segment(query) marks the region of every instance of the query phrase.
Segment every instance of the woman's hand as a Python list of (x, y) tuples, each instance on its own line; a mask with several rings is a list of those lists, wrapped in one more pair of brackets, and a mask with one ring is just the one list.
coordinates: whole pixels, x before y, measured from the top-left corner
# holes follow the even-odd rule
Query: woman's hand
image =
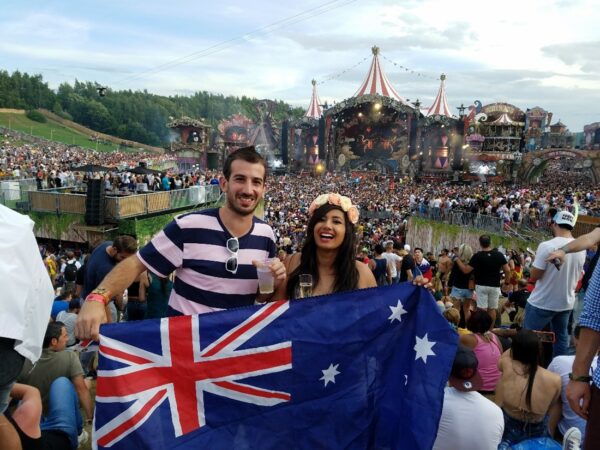
[(413, 278), (412, 283), (414, 285), (418, 286), (423, 287), (433, 292), (433, 286), (429, 279), (422, 276), (423, 275), (418, 275), (417, 277)]

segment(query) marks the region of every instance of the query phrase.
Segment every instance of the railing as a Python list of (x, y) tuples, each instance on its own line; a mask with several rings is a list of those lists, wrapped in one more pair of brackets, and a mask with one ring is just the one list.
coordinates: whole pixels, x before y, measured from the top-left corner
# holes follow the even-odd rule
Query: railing
[(504, 224), (502, 219), (498, 217), (472, 213), (466, 211), (454, 210), (443, 210), (440, 208), (421, 208), (414, 212), (416, 216), (432, 220), (439, 221), (454, 225), (471, 227), (480, 230), (496, 233), (502, 233), (504, 230)]
[[(197, 206), (216, 202), (220, 197), (220, 188), (217, 184), (207, 186), (195, 186), (185, 189), (121, 196), (111, 196), (110, 194), (105, 197), (105, 219), (110, 222), (133, 217), (140, 216), (193, 206)], [(29, 191), (29, 204), (32, 211), (63, 213), (86, 214), (86, 195), (57, 192), (47, 191)]]

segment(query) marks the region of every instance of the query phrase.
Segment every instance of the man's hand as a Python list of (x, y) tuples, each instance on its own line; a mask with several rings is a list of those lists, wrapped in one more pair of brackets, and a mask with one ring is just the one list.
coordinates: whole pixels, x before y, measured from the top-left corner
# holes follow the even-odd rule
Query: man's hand
[(566, 388), (566, 395), (571, 409), (578, 415), (584, 419), (588, 420), (590, 400), (591, 398), (591, 385), (585, 382), (570, 380)]
[(560, 264), (558, 264), (559, 268), (564, 262), (564, 259), (566, 255), (564, 251), (561, 249), (556, 249), (548, 255), (548, 257), (545, 261), (553, 264), (555, 263), (555, 259), (560, 261)]
[(422, 276), (423, 275), (418, 275), (417, 277), (413, 278), (412, 283), (414, 285), (421, 286), (419, 287), (424, 287), (429, 290), (433, 292), (433, 286), (429, 279)]
[(88, 339), (98, 340), (99, 336), (99, 328), (101, 324), (107, 322), (107, 315), (105, 306), (103, 306), (101, 302), (93, 301), (85, 301), (78, 315), (75, 330), (76, 337), (81, 340)]

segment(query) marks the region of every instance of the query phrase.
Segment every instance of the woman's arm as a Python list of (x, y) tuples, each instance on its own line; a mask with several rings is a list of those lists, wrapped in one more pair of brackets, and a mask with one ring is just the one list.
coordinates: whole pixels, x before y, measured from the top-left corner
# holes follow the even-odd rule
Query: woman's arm
[(276, 288), (271, 300), (274, 301), (287, 299), (287, 285), (289, 281), (289, 275), (299, 266), (301, 253), (298, 252), (292, 255), (286, 257), (283, 263), (286, 269), (286, 273), (288, 274), (288, 278), (286, 278), (285, 282), (280, 283)]
[(356, 261), (356, 266), (359, 274), (358, 283), (358, 289), (362, 289), (372, 287), (377, 287), (377, 283), (372, 272), (365, 264)]

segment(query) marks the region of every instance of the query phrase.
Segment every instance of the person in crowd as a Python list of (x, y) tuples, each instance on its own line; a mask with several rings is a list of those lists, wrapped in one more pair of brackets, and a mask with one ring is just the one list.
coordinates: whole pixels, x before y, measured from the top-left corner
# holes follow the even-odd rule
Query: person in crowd
[(51, 383), (49, 395), (49, 408), (46, 415), (42, 417), (42, 404), (39, 390), (33, 386), (17, 383), (12, 388), (10, 394), (14, 400), (18, 401), (18, 405), (12, 413), (0, 414), (0, 448), (4, 450), (59, 450), (77, 449), (81, 444), (85, 444), (88, 438), (88, 434), (83, 428), (83, 423), (75, 391), (71, 382), (67, 378), (61, 377)]
[(472, 313), (467, 324), (467, 328), (472, 334), (464, 334), (460, 336), (460, 343), (473, 350), (476, 355), (479, 362), (479, 366), (478, 370), (482, 378), (482, 385), (479, 392), (488, 396), (493, 397), (495, 393), (497, 383), (501, 374), (498, 368), (498, 363), (503, 351), (502, 346), (497, 336), (490, 331), (492, 324), (492, 318), (486, 310), (482, 309), (478, 309)]
[[(584, 306), (579, 323), (581, 329), (575, 357), (566, 390), (566, 396), (572, 410), (578, 415), (587, 421), (583, 450), (591, 450), (600, 447), (600, 371), (595, 370), (593, 376), (589, 375), (590, 368), (600, 346), (600, 271), (597, 265), (590, 280), (584, 301)], [(566, 244), (561, 248), (550, 253), (547, 260), (553, 261), (557, 258), (561, 264), (568, 254), (589, 248), (600, 241), (600, 226), (590, 232)]]
[(415, 263), (421, 275), (431, 281), (433, 277), (431, 263), (424, 257), (423, 248), (416, 247), (413, 252), (414, 256)]
[(498, 365), (502, 374), (496, 389), (496, 403), (503, 409), (505, 421), (505, 428), (499, 450), (508, 449), (512, 445), (528, 438), (548, 436), (547, 414), (560, 397), (561, 387), (560, 376), (545, 369), (539, 365), (540, 351), (540, 342), (537, 335), (532, 330), (522, 329), (514, 336), (511, 348), (504, 353)]
[(437, 266), (437, 274), (440, 279), (442, 284), (443, 294), (445, 296), (449, 294), (448, 287), (448, 281), (452, 270), (453, 264), (452, 260), (449, 256), (449, 249), (443, 248), (440, 253)]
[(385, 251), (382, 255), (386, 260), (390, 270), (392, 279), (391, 283), (397, 283), (399, 278), (399, 272), (402, 262), (402, 258), (394, 252), (394, 241), (390, 240), (383, 243)]
[(56, 320), (57, 316), (60, 312), (65, 311), (68, 309), (70, 301), (73, 299), (73, 292), (72, 290), (64, 288), (60, 290), (60, 294), (55, 298), (51, 309), (50, 316), (52, 320)]
[[(586, 420), (576, 414), (571, 407), (566, 396), (566, 388), (570, 380), (569, 376), (571, 372), (575, 356), (573, 355), (561, 355), (554, 358), (547, 369), (557, 374), (561, 377), (562, 387), (560, 400), (556, 404), (554, 409), (553, 420), (550, 421), (549, 427), (552, 436), (557, 428), (560, 436), (564, 436), (570, 428), (575, 427), (579, 430), (581, 436), (580, 439), (584, 439), (585, 434)], [(574, 329), (573, 338), (575, 345), (577, 349), (581, 329), (580, 325), (576, 325)], [(598, 356), (595, 356), (591, 364), (591, 374), (597, 369)]]
[(146, 314), (147, 306), (147, 290), (149, 285), (149, 281), (147, 271), (143, 271), (138, 277), (127, 289), (127, 303), (126, 307), (127, 313), (127, 321), (143, 320)]
[(75, 257), (75, 253), (70, 250), (66, 252), (66, 256), (65, 260), (61, 266), (60, 271), (64, 281), (63, 289), (75, 290), (77, 276), (77, 272), (81, 266), (81, 264)]
[[(86, 298), (91, 292), (112, 269), (127, 258), (135, 253), (137, 249), (137, 241), (132, 237), (127, 235), (118, 236), (114, 241), (106, 241), (96, 247), (90, 256), (86, 264), (84, 284), (81, 297)], [(122, 294), (125, 288), (119, 291), (114, 291), (111, 295), (111, 300), (114, 299), (117, 304), (113, 303), (108, 303), (108, 308), (112, 322), (117, 322), (117, 310), (123, 310), (122, 303)]]
[(437, 435), (432, 450), (496, 450), (501, 440), (504, 430), (504, 421), (502, 411), (497, 405), (477, 392), (482, 387), (482, 380), (478, 370), (479, 363), (474, 351), (459, 343), (456, 353), (448, 383), (444, 391), (444, 402)]
[(399, 282), (412, 281), (415, 276), (415, 272), (416, 266), (415, 261), (413, 257), (410, 252), (410, 246), (407, 244), (404, 245), (404, 250), (406, 254), (403, 258), (401, 264), (399, 276)]
[(530, 274), (530, 279), (537, 280), (535, 288), (528, 299), (525, 311), (524, 327), (533, 330), (542, 330), (550, 323), (556, 336), (556, 341), (553, 348), (553, 355), (557, 356), (566, 354), (569, 346), (568, 320), (575, 303), (575, 288), (580, 277), (585, 260), (585, 251), (570, 254), (565, 259), (565, 263), (559, 269), (551, 263), (546, 261), (549, 255), (554, 249), (562, 247), (573, 240), (571, 232), (575, 224), (575, 217), (567, 211), (558, 211), (552, 219), (552, 230), (555, 237), (539, 244)]
[[(457, 264), (453, 264), (448, 280), (448, 284), (451, 288), (450, 293), (450, 297), (457, 307), (461, 310), (464, 323), (468, 322), (470, 317), (473, 304), (473, 290), (471, 283), (472, 274), (465, 274)], [(459, 258), (464, 261), (469, 261), (473, 255), (473, 251), (470, 245), (466, 244), (461, 244), (456, 250), (455, 258)]]
[(168, 301), (173, 287), (173, 283), (171, 276), (167, 277), (160, 277), (147, 271), (148, 276), (147, 305), (145, 319), (158, 318), (162, 318), (167, 316), (168, 308)]
[(56, 317), (56, 321), (61, 322), (65, 325), (66, 331), (67, 329), (68, 339), (66, 345), (68, 348), (76, 344), (75, 330), (75, 326), (78, 314), (80, 310), (80, 301), (77, 297), (77, 299), (73, 299), (69, 302), (68, 309), (63, 311), (59, 312)]
[(282, 283), (275, 292), (274, 299), (292, 299), (298, 297), (299, 279), (301, 274), (312, 274), (313, 283), (312, 294), (314, 296), (378, 286), (372, 272), (367, 265), (356, 261), (355, 255), (356, 247), (354, 226), (358, 221), (359, 215), (358, 210), (348, 197), (337, 194), (322, 194), (313, 201), (308, 211), (310, 217), (305, 240), (302, 246), (302, 251), (293, 255), (286, 260), (286, 270), (290, 274), (287, 283)]
[(380, 244), (376, 244), (374, 248), (374, 258), (370, 259), (368, 266), (371, 270), (376, 281), (378, 286), (382, 286), (391, 284), (393, 279), (392, 274), (391, 266), (388, 264), (388, 260), (383, 256), (384, 252), (384, 247)]
[(471, 334), (471, 332), (467, 329), (459, 327), (460, 319), (460, 314), (459, 310), (453, 307), (445, 308), (442, 314), (444, 317), (457, 332), (461, 335)]
[(38, 388), (41, 394), (44, 412), (48, 412), (48, 401), (50, 397), (50, 389), (53, 381), (64, 376), (72, 382), (87, 420), (90, 424), (93, 417), (93, 405), (89, 389), (84, 380), (82, 367), (76, 352), (65, 351), (68, 338), (66, 327), (62, 322), (50, 322), (47, 327), (43, 344), (43, 351), (39, 361), (34, 365), (26, 360), (18, 379), (19, 382)]
[[(274, 233), (269, 225), (255, 217), (254, 212), (264, 195), (267, 165), (265, 159), (255, 151), (254, 147), (244, 147), (231, 153), (225, 161), (221, 188), (227, 199), (221, 208), (203, 210), (182, 215), (175, 219), (136, 254), (118, 266), (88, 295), (78, 318), (76, 335), (81, 338), (97, 338), (100, 324), (106, 320), (104, 308), (116, 292), (121, 292), (128, 286), (146, 269), (163, 278), (176, 271), (174, 286), (169, 299), (169, 315), (204, 313), (220, 309), (251, 305), (257, 300), (258, 280), (253, 261), (260, 259), (273, 258), (270, 267), (275, 279), (275, 288), (286, 281), (286, 271), (282, 262), (275, 258), (276, 249)], [(258, 297), (262, 302), (271, 299), (272, 293)]]
[(465, 274), (474, 273), (476, 295), (477, 295), (477, 307), (486, 309), (492, 318), (492, 324), (495, 324), (496, 314), (500, 293), (501, 275), (499, 270), (503, 269), (507, 281), (511, 272), (505, 258), (497, 249), (493, 249), (490, 236), (485, 234), (480, 236), (479, 242), (482, 249), (473, 256), (468, 263), (458, 258), (455, 261), (459, 267)]

